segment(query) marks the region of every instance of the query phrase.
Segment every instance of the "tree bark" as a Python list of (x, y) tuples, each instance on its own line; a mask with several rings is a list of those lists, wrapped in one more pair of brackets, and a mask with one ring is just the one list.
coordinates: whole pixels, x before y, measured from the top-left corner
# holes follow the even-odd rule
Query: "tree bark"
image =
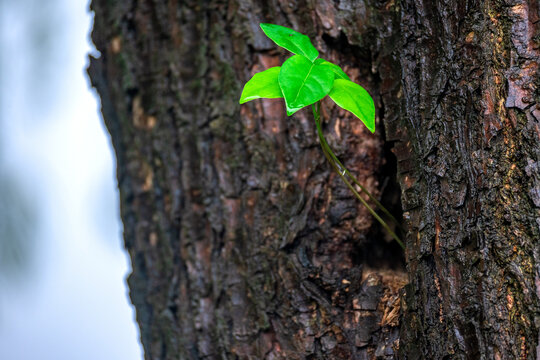
[(401, 55), (404, 96), (404, 136), (410, 142), (401, 144), (400, 181), (403, 191), (403, 203), (410, 230), (407, 243), (407, 262), (410, 283), (406, 289), (404, 318), (401, 339), (403, 358), (524, 359), (540, 358), (539, 337), (540, 256), (539, 245), (540, 208), (538, 158), (540, 147), (539, 136), (538, 69), (540, 61), (539, 42), (539, 3), (535, 1), (414, 1), (402, 1), (401, 31), (404, 46)]
[[(125, 243), (134, 267), (128, 281), (147, 359), (325, 359), (421, 358), (430, 359), (533, 359), (538, 356), (540, 276), (539, 231), (540, 217), (538, 74), (538, 5), (535, 1), (477, 2), (404, 0), (326, 1), (209, 0), (205, 1), (92, 0), (95, 22), (92, 38), (101, 56), (90, 60), (89, 75), (101, 98), (103, 116), (116, 152)], [(237, 105), (242, 86), (254, 73), (279, 64), (289, 55), (277, 48), (258, 28), (260, 22), (280, 23), (309, 35), (323, 57), (345, 67), (346, 72), (373, 95), (377, 109), (378, 134), (373, 135), (358, 121), (329, 102), (323, 102), (324, 129), (335, 152), (369, 190), (397, 212), (401, 211), (399, 182), (407, 228), (406, 275), (402, 251), (383, 232), (331, 170), (318, 146), (315, 127), (308, 108), (287, 119), (281, 100), (258, 100), (241, 106)]]

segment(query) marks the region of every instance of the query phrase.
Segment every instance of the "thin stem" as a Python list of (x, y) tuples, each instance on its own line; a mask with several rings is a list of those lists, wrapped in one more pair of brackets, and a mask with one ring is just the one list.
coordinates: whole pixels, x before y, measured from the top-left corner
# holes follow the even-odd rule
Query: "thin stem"
[(355, 196), (379, 222), (397, 242), (404, 249), (405, 247), (400, 238), (392, 231), (388, 225), (369, 205), (361, 196), (354, 187), (348, 180), (345, 175), (352, 179), (353, 183), (359, 186), (362, 191), (388, 216), (392, 219), (393, 222), (401, 228), (400, 224), (397, 221), (369, 192), (365, 189), (339, 160), (332, 151), (325, 138), (324, 137), (320, 123), (320, 102), (312, 105), (313, 112), (317, 129), (319, 140), (324, 154), (327, 159), (335, 171), (341, 178), (347, 186), (353, 193)]
[(353, 183), (357, 185), (361, 190), (364, 193), (370, 198), (380, 210), (402, 230), (404, 230), (400, 224), (394, 216), (373, 196), (350, 172), (340, 161), (331, 149), (325, 138), (321, 137), (320, 139), (322, 147), (326, 149), (333, 160), (341, 171), (351, 179)]

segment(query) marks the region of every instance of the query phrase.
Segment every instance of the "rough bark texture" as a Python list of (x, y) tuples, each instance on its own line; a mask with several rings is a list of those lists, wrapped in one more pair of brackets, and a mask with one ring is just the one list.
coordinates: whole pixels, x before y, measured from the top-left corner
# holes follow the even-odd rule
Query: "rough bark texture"
[[(343, 65), (352, 78), (374, 93), (381, 117), (386, 114), (385, 99), (399, 87), (399, 57), (389, 59), (392, 48), (384, 48), (385, 37), (398, 35), (391, 30), (399, 13), (391, 2), (365, 3), (318, 1), (114, 1), (96, 0), (91, 4), (96, 16), (93, 39), (102, 56), (92, 60), (89, 72), (102, 100), (103, 114), (116, 151), (126, 246), (132, 258), (133, 272), (128, 280), (147, 359), (251, 358), (286, 359), (322, 358), (355, 359), (393, 356), (398, 336), (399, 292), (405, 283), (401, 250), (395, 243), (385, 240), (372, 218), (331, 171), (319, 147), (309, 108), (288, 119), (281, 100), (256, 101), (240, 107), (238, 101), (243, 84), (256, 72), (279, 64), (286, 56), (259, 30), (259, 22), (280, 23), (308, 34), (326, 59)], [(323, 107), (325, 130), (332, 147), (373, 194), (380, 194), (382, 185), (389, 180), (384, 166), (385, 151), (380, 133), (372, 135), (362, 124), (327, 101)], [(389, 67), (383, 79), (378, 66)]]
[(405, 214), (410, 226), (407, 248), (407, 260), (410, 283), (406, 288), (400, 347), (403, 358), (454, 359), (540, 359), (539, 337), (540, 255), (539, 251), (540, 195), (538, 155), (540, 150), (539, 131), (539, 6), (538, 1), (441, 1), (407, 0), (402, 2), (402, 28), (403, 50), (401, 56), (404, 96), (403, 128), (406, 133), (397, 137), (410, 139), (398, 147)]
[[(537, 1), (421, 1), (280, 1), (244, 0), (218, 1), (92, 0), (95, 17), (93, 40), (102, 56), (91, 61), (89, 74), (101, 97), (103, 115), (116, 152), (126, 246), (134, 263), (129, 283), (147, 359), (199, 359), (203, 358), (334, 359), (406, 358), (445, 359), (532, 359), (539, 357), (540, 235), (540, 210), (538, 74), (539, 58), (538, 5)], [(400, 248), (386, 240), (373, 220), (332, 173), (318, 147), (312, 116), (306, 109), (287, 119), (281, 100), (256, 101), (240, 107), (237, 103), (242, 85), (253, 73), (278, 64), (286, 57), (258, 28), (260, 21), (290, 26), (310, 36), (323, 57), (344, 66), (347, 73), (373, 94), (377, 107), (378, 128), (385, 131), (386, 142), (328, 101), (323, 104), (324, 127), (332, 147), (370, 191), (399, 208), (399, 189), (391, 177), (396, 165), (388, 153), (392, 145), (397, 158), (398, 177), (408, 229), (406, 258), (409, 279), (403, 274)]]

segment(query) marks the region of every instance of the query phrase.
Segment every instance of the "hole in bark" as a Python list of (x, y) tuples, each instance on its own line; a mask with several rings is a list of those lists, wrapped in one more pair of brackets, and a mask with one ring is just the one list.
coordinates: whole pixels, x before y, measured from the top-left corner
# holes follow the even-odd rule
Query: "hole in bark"
[[(405, 271), (405, 260), (404, 251), (377, 222), (374, 222), (372, 227), (368, 235), (370, 241), (366, 242), (359, 255), (362, 262), (368, 266), (374, 268), (386, 268)], [(379, 177), (382, 188), (381, 204), (389, 210), (398, 221), (402, 222), (402, 210), (399, 185), (396, 180), (397, 166), (397, 161), (394, 155), (391, 151), (392, 143), (388, 142), (384, 142), (383, 154), (385, 158), (385, 164), (381, 167)], [(403, 241), (405, 236), (400, 232), (398, 228), (393, 229)], [(384, 139), (384, 131), (381, 131), (381, 135)], [(391, 221), (387, 222), (392, 226)]]
[[(361, 250), (360, 259), (366, 265), (373, 268), (389, 268), (389, 269), (406, 271), (405, 252), (376, 221), (374, 223), (368, 235), (369, 240)], [(393, 142), (385, 141), (386, 137), (386, 130), (382, 125), (378, 127), (383, 146), (383, 151), (384, 163), (378, 172), (382, 195), (380, 201), (400, 223), (403, 227), (403, 213), (401, 201), (401, 190), (397, 180), (397, 159), (392, 151), (394, 144)], [(402, 233), (397, 226), (393, 225), (391, 221), (387, 221), (390, 226), (395, 226), (393, 229), (404, 242), (406, 234)], [(379, 118), (384, 119), (385, 115), (385, 107), (383, 101), (379, 108)], [(379, 87), (381, 80), (378, 73), (374, 73), (374, 83)]]
[[(357, 65), (362, 64), (371, 63), (372, 55), (368, 47), (363, 47), (350, 43), (347, 37), (343, 31), (341, 31), (338, 37), (334, 38), (327, 34), (323, 34), (322, 37), (323, 40), (329, 48), (334, 49), (344, 56), (345, 58), (350, 59)], [(338, 64), (339, 66), (343, 66), (345, 64)]]
[[(367, 236), (368, 240), (359, 250), (355, 257), (358, 262), (374, 269), (382, 269), (405, 270), (405, 259), (403, 250), (375, 220), (372, 227)], [(328, 48), (336, 50), (342, 56), (340, 66), (344, 66), (344, 62), (349, 62), (361, 71), (360, 77), (365, 81), (370, 82), (369, 87), (376, 95), (380, 88), (382, 81), (378, 73), (371, 72), (373, 60), (378, 57), (371, 53), (370, 47), (366, 44), (362, 43), (360, 38), (354, 40), (355, 44), (351, 44), (346, 34), (342, 31), (336, 38), (326, 34), (321, 35)], [(398, 220), (402, 222), (402, 210), (400, 198), (400, 188), (396, 180), (397, 168), (397, 161), (391, 150), (394, 144), (384, 141), (385, 135), (384, 127), (379, 125), (377, 131), (383, 141), (383, 155), (385, 159), (384, 165), (379, 170), (379, 180), (382, 187), (382, 195), (381, 202)], [(383, 119), (385, 115), (384, 103), (378, 109), (379, 118)], [(368, 32), (362, 35), (363, 39), (376, 38), (374, 33), (372, 38)], [(399, 228), (394, 229), (403, 240), (405, 234), (399, 234)], [(384, 219), (392, 226), (389, 219)]]

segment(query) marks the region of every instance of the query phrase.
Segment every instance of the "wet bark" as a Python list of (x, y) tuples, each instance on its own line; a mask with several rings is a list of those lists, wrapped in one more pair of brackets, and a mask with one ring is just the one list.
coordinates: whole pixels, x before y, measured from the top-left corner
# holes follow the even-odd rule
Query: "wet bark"
[(456, 359), (532, 359), (539, 358), (540, 235), (538, 154), (540, 150), (539, 127), (539, 5), (537, 1), (430, 1), (403, 1), (401, 23), (403, 46), (401, 57), (404, 96), (403, 137), (410, 140), (397, 148), (405, 213), (410, 229), (407, 244), (407, 261), (410, 283), (406, 288), (400, 347), (403, 358)]
[[(380, 46), (391, 33), (382, 22), (392, 23), (398, 13), (396, 8), (382, 2), (377, 10), (345, 3), (337, 6), (330, 2), (299, 3), (256, 1), (95, 1), (91, 4), (96, 14), (93, 39), (102, 56), (92, 60), (89, 72), (102, 100), (102, 110), (118, 158), (118, 175), (126, 246), (132, 259), (133, 272), (128, 280), (147, 359), (252, 358), (302, 359), (307, 358), (370, 358), (376, 354), (392, 356), (398, 335), (399, 291), (404, 284), (403, 255), (397, 244), (386, 240), (373, 220), (331, 170), (318, 145), (313, 119), (308, 108), (287, 119), (281, 100), (256, 101), (240, 107), (238, 101), (242, 86), (256, 72), (279, 64), (288, 54), (281, 51), (259, 30), (259, 22), (281, 23), (309, 34), (326, 59), (344, 65), (350, 76), (374, 93), (381, 117), (385, 99), (399, 86), (398, 57), (385, 61), (383, 66), (394, 67), (395, 79), (382, 81), (377, 68), (391, 52)], [(374, 136), (351, 116), (326, 101), (323, 105), (324, 130), (336, 152), (377, 197), (391, 176), (385, 172), (385, 150), (380, 133)]]
[[(95, 22), (92, 38), (101, 56), (91, 59), (89, 75), (101, 98), (103, 116), (116, 152), (125, 243), (134, 267), (128, 281), (147, 359), (253, 358), (283, 359), (462, 358), (535, 358), (538, 341), (539, 234), (538, 115), (538, 7), (535, 2), (381, 1), (212, 1), (92, 0)], [(258, 100), (240, 107), (237, 103), (242, 86), (253, 73), (278, 64), (289, 55), (277, 49), (258, 28), (260, 21), (290, 26), (310, 36), (323, 57), (339, 64), (375, 97), (378, 132), (374, 136), (358, 121), (329, 102), (323, 102), (324, 129), (331, 146), (370, 191), (399, 213), (401, 209), (399, 186), (394, 182), (396, 168), (407, 227), (407, 279), (400, 251), (331, 171), (318, 145), (313, 120), (308, 108), (287, 119), (281, 100)]]

